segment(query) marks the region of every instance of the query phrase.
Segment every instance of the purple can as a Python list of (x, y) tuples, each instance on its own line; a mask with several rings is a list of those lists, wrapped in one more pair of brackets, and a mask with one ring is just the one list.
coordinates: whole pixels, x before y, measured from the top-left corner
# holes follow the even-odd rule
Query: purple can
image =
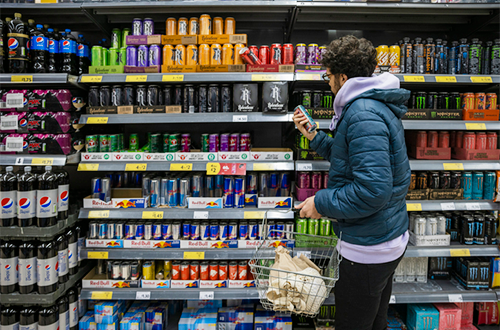
[(231, 134), (229, 140), (229, 151), (234, 152), (238, 152), (239, 150), (239, 145), (240, 135), (237, 133), (233, 133), (235, 134)]
[(218, 152), (219, 150), (219, 135), (217, 134), (210, 134), (209, 137), (209, 152)]
[(127, 66), (137, 66), (137, 48), (134, 46), (128, 46), (126, 50), (127, 54), (127, 57), (126, 62)]
[(190, 134), (186, 133), (181, 135), (181, 142), (180, 151), (183, 152), (190, 152), (191, 139)]
[(313, 172), (311, 180), (311, 188), (314, 189), (321, 189), (321, 186), (322, 176), (320, 172)]
[(298, 184), (299, 188), (304, 189), (309, 189), (310, 187), (310, 183), (311, 179), (310, 174), (309, 172), (299, 172), (298, 179)]
[(225, 133), (220, 135), (220, 150), (218, 150), (222, 152), (226, 152), (230, 151), (229, 149), (230, 139), (230, 135), (229, 133)]
[(141, 19), (139, 18), (134, 18), (133, 20), (132, 31), (132, 35), (143, 35), (143, 23)]
[(329, 177), (329, 172), (323, 172), (323, 189), (327, 189), (328, 185)]
[(161, 53), (160, 46), (158, 45), (150, 45), (149, 48), (149, 66), (160, 66), (161, 64)]
[(297, 44), (295, 48), (295, 64), (306, 64), (307, 50), (306, 44)]
[(146, 45), (142, 45), (138, 47), (137, 54), (137, 66), (140, 67), (148, 67), (148, 48)]
[(318, 45), (316, 44), (309, 44), (307, 50), (307, 55), (306, 64), (314, 64), (314, 65), (318, 64)]
[(154, 23), (153, 19), (149, 18), (145, 18), (143, 24), (143, 35), (153, 35), (154, 33)]
[(242, 133), (240, 137), (240, 151), (245, 152), (250, 151), (251, 140), (250, 139), (250, 133)]

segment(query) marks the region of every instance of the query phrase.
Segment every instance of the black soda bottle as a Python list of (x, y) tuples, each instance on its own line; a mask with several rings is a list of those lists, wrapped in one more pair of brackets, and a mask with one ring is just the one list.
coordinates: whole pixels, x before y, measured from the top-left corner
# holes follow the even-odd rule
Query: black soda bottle
[(32, 169), (30, 166), (25, 166), (23, 174), (19, 174), (17, 178), (17, 203), (18, 211), (17, 209), (18, 226), (23, 227), (34, 226), (36, 223), (36, 212), (37, 200), (36, 189), (37, 179), (35, 175), (31, 173)]
[(37, 261), (37, 280), (38, 290), (39, 294), (47, 294), (53, 292), (57, 290), (58, 282), (58, 273), (56, 269), (58, 261), (58, 252), (54, 241), (44, 241), (40, 242), (38, 246)]
[(69, 177), (68, 172), (62, 169), (57, 171), (56, 176), (57, 174), (58, 194), (58, 203), (57, 207), (58, 213), (58, 220), (64, 220), (68, 218), (69, 200)]
[(60, 71), (60, 62), (59, 41), (59, 37), (52, 28), (48, 28), (47, 32), (48, 40), (48, 73), (56, 73)]
[[(36, 27), (35, 20), (33, 19), (28, 19), (28, 25), (27, 23), (29, 34), (30, 32), (30, 36), (36, 31)], [(31, 46), (30, 47), (31, 49)]]
[(48, 306), (40, 307), (38, 311), (38, 329), (49, 330), (59, 330), (59, 315), (58, 306), (56, 305), (54, 306)]
[(72, 330), (78, 330), (79, 313), (78, 306), (78, 297), (77, 290), (74, 286), (73, 288), (68, 289), (67, 296), (69, 304), (69, 329)]
[(4, 65), (5, 59), (5, 51), (4, 36), (4, 32), (6, 25), (6, 24), (1, 18), (0, 20), (0, 73), (5, 73), (5, 69)]
[(75, 38), (71, 34), (71, 29), (65, 29), (65, 35), (63, 35), (60, 41), (60, 50), (62, 58), (62, 63), (61, 72), (76, 75), (78, 74), (78, 63), (76, 55), (77, 48), (77, 44)]
[(32, 73), (45, 73), (49, 72), (48, 69), (48, 39), (43, 30), (43, 25), (39, 24), (36, 26), (36, 30), (32, 33), (30, 45), (31, 61)]
[(17, 178), (13, 171), (13, 166), (6, 166), (6, 173), (0, 175), (0, 205), (1, 209), (0, 218), (0, 227), (5, 227), (14, 226), (16, 218), (17, 212), (17, 208), (16, 204), (17, 198)]
[(78, 74), (80, 75), (86, 73), (88, 73), (88, 68), (90, 64), (89, 62), (88, 53), (88, 48), (89, 48), (84, 39), (82, 34), (79, 34), (78, 37), (77, 51), (78, 67)]
[(37, 227), (46, 227), (56, 225), (57, 221), (58, 188), (57, 178), (56, 174), (52, 172), (52, 166), (46, 166), (43, 174), (38, 177), (38, 185), (37, 196), (38, 200), (37, 207)]
[(68, 281), (69, 277), (68, 262), (68, 242), (65, 234), (56, 236), (56, 242), (58, 253), (58, 261), (57, 265), (58, 279), (59, 283), (63, 284)]
[(491, 55), (491, 65), (490, 74), (492, 74), (496, 75), (500, 74), (500, 39), (495, 39), (494, 41), (494, 45), (492, 46)]
[(491, 54), (493, 43), (492, 41), (487, 41), (486, 44), (486, 46), (483, 51), (482, 67), (482, 71), (481, 73), (485, 75), (490, 74), (491, 58)]
[(481, 61), (482, 59), (482, 46), (480, 43), (478, 38), (472, 38), (472, 43), (470, 47), (469, 60), (469, 74), (473, 75), (477, 75), (481, 73), (482, 65)]
[(18, 255), (17, 246), (14, 242), (4, 241), (0, 241), (0, 294), (8, 294), (17, 291), (18, 287), (18, 273), (17, 269), (18, 265)]
[(0, 327), (3, 329), (17, 329), (19, 326), (19, 316), (18, 311), (14, 307), (6, 306), (2, 306), (0, 313)]
[(20, 326), (19, 330), (37, 330), (38, 328), (38, 322), (37, 307), (33, 306), (29, 306), (22, 308), (20, 311)]
[(18, 13), (15, 13), (15, 18), (8, 23), (8, 32), (7, 36), (8, 40), (7, 44), (8, 50), (9, 72), (12, 73), (28, 73), (28, 68), (29, 50), (28, 48), (29, 32), (26, 24), (21, 19), (22, 15)]
[(68, 262), (69, 274), (71, 275), (75, 275), (78, 271), (78, 234), (75, 228), (69, 228), (65, 235), (68, 241)]
[(58, 308), (59, 318), (59, 330), (69, 330), (70, 324), (69, 302), (67, 297), (65, 296), (64, 296), (57, 300), (56, 304)]
[(18, 260), (19, 270), (18, 274), (19, 278), (19, 292), (22, 294), (27, 294), (35, 292), (37, 288), (37, 259), (36, 255), (37, 253), (35, 243), (30, 241), (25, 241), (27, 242), (22, 242), (19, 246), (19, 258)]

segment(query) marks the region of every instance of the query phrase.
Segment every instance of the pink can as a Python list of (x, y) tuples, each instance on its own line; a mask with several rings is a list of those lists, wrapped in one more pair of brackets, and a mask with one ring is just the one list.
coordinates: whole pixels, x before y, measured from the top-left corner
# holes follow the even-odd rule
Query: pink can
[(323, 188), (326, 189), (327, 189), (329, 180), (329, 172), (323, 172)]
[(486, 149), (490, 149), (495, 150), (497, 149), (497, 143), (498, 138), (497, 133), (493, 132), (488, 132), (487, 135), (487, 140)]
[(182, 134), (181, 137), (181, 144), (180, 151), (183, 152), (190, 152), (190, 148), (191, 142), (190, 134)]
[(455, 147), (458, 148), (462, 148), (463, 146), (463, 138), (464, 132), (462, 131), (457, 131), (456, 134), (455, 143)]
[(240, 136), (240, 151), (245, 152), (250, 151), (251, 141), (250, 137), (250, 133), (242, 133)]
[(238, 150), (240, 149), (239, 147), (240, 135), (237, 133), (230, 135), (229, 144), (229, 151), (234, 152), (240, 151)]
[(476, 135), (475, 149), (477, 149), (482, 150), (487, 149), (487, 134), (483, 132), (477, 132)]
[(321, 189), (322, 177), (321, 172), (313, 172), (311, 180), (311, 188), (314, 189)]
[(298, 178), (297, 183), (298, 181), (298, 187), (302, 189), (309, 189), (311, 180), (310, 173), (308, 172), (299, 172), (298, 174)]

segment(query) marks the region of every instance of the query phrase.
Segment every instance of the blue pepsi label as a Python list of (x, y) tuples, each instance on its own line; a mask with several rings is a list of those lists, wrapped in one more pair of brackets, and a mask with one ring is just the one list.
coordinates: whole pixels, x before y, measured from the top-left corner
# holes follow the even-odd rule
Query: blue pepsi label
[(87, 56), (85, 54), (85, 45), (82, 44), (78, 44), (77, 49), (77, 56), (79, 57), (83, 57)]
[(48, 51), (51, 53), (59, 53), (59, 46), (60, 46), (58, 41), (54, 39), (49, 39), (48, 44)]
[(42, 36), (32, 36), (31, 39), (30, 45), (30, 49), (35, 50), (40, 50), (47, 51), (48, 49), (48, 40), (46, 37)]
[(77, 46), (75, 41), (71, 40), (61, 40), (60, 43), (60, 52), (63, 53), (71, 53), (76, 54), (76, 52)]

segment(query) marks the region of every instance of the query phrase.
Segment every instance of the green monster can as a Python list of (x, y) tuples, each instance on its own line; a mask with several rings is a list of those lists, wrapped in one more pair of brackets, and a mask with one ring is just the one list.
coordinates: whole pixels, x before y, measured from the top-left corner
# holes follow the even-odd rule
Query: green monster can
[(93, 45), (91, 52), (91, 65), (94, 66), (100, 66), (104, 65), (103, 60), (103, 47), (101, 46), (96, 46), (98, 45), (94, 46)]
[(178, 133), (174, 133), (176, 134), (170, 134), (169, 139), (169, 152), (176, 152), (179, 150), (180, 138), (180, 134)]
[(155, 153), (157, 153), (161, 151), (162, 143), (162, 138), (161, 134), (152, 134), (150, 138), (150, 152)]
[(123, 47), (119, 49), (117, 65), (126, 65), (127, 55), (126, 47)]
[(201, 136), (201, 152), (209, 152), (209, 134), (207, 133), (203, 133)]
[(86, 150), (89, 154), (90, 153), (98, 152), (99, 148), (99, 144), (98, 137), (97, 135), (87, 135), (86, 138)]
[(164, 135), (163, 133), (162, 150), (164, 152), (169, 152), (169, 138), (170, 134), (166, 133)]
[(109, 136), (110, 142), (110, 152), (118, 152), (120, 149), (120, 137), (118, 134), (114, 134)]
[(313, 235), (319, 235), (319, 220), (317, 219), (308, 219), (308, 234)]
[(110, 150), (110, 139), (109, 135), (100, 135), (99, 138), (99, 152), (109, 152)]
[(113, 47), (108, 50), (109, 58), (109, 65), (118, 65), (118, 57), (119, 52), (118, 48), (115, 48)]
[(300, 218), (296, 220), (296, 228), (297, 232), (303, 234), (307, 234), (308, 232), (308, 223), (307, 219), (303, 218)]
[(321, 220), (320, 218), (319, 231), (319, 235), (322, 236), (330, 236), (331, 228), (331, 221), (328, 219), (322, 218)]
[(302, 105), (307, 108), (310, 108), (312, 105), (312, 101), (311, 103), (312, 96), (311, 91), (308, 90), (304, 90), (302, 93)]
[(131, 34), (131, 29), (127, 28), (125, 28), (122, 30), (121, 37), (121, 46), (119, 47), (127, 47), (126, 41), (126, 37)]
[(117, 49), (122, 47), (121, 38), (121, 30), (117, 28), (115, 28), (112, 30), (111, 37), (111, 47), (113, 48), (117, 48)]
[(137, 151), (139, 148), (139, 139), (137, 134), (135, 133), (131, 133), (129, 139), (129, 151)]
[(300, 149), (309, 149), (309, 139), (307, 138), (303, 135), (299, 133), (299, 142), (298, 144)]
[(109, 62), (110, 64), (109, 57), (109, 51), (108, 49), (103, 47), (102, 51), (103, 59), (103, 64), (101, 65), (105, 66), (109, 66), (110, 65)]

